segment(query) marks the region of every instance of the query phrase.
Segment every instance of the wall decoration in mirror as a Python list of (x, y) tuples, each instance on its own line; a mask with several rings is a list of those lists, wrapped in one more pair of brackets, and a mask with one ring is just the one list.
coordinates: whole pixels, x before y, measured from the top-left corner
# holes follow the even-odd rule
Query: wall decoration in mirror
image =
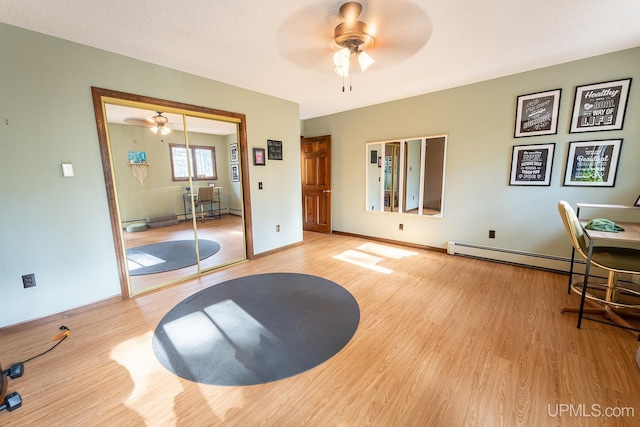
[[(366, 148), (366, 211), (403, 213), (422, 216), (443, 217), (444, 179), (447, 135), (432, 136), (367, 143)], [(374, 156), (380, 161), (373, 163)]]

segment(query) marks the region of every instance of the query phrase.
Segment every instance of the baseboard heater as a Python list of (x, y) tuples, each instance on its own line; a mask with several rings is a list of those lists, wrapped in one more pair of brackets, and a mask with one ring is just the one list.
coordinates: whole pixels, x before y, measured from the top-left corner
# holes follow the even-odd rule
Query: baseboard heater
[[(456, 255), (465, 256), (512, 264), (561, 272), (569, 272), (571, 257), (561, 257), (516, 250), (493, 247), (455, 241), (449, 241), (447, 244), (447, 253), (451, 255)], [(582, 273), (584, 266), (582, 260), (576, 260), (576, 269)]]
[[(500, 262), (527, 267), (553, 271), (563, 273), (569, 273), (571, 258), (540, 254), (522, 251), (492, 247), (462, 242), (450, 241), (447, 244), (447, 253), (451, 255), (456, 255), (488, 260), (489, 261)], [(640, 275), (620, 274), (619, 280), (628, 283), (640, 284)], [(577, 256), (574, 262), (574, 272), (577, 274), (584, 274), (585, 264), (584, 260)], [(590, 276), (600, 278), (607, 278), (607, 272), (593, 266), (590, 270)]]

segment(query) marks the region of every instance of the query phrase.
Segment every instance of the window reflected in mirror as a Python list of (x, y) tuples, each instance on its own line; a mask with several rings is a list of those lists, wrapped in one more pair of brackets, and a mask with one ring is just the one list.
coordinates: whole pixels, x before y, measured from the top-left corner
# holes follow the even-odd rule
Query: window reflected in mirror
[(443, 212), (444, 178), (446, 145), (447, 135), (440, 135), (410, 139), (368, 143), (366, 147), (367, 168), (366, 187), (366, 211), (393, 212), (415, 215), (436, 216), (441, 217)]

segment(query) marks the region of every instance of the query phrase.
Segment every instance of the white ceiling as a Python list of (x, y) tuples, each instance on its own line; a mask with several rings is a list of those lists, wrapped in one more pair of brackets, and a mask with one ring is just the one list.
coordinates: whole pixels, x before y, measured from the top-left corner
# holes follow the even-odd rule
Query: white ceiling
[[(362, 0), (364, 9), (360, 19), (376, 28), (376, 45), (369, 53), (377, 60), (366, 73), (354, 72), (351, 91), (342, 92), (342, 79), (333, 72), (332, 55), (338, 47), (332, 41), (334, 27), (340, 22), (338, 11), (344, 0), (242, 0), (226, 1), (192, 0), (183, 3), (169, 0), (71, 0), (57, 1), (35, 0), (1, 0), (0, 21), (6, 23), (293, 101), (299, 103), (301, 120), (480, 81), (633, 47), (640, 46), (640, 0), (475, 0)], [(612, 78), (623, 77), (618, 75), (612, 69)]]

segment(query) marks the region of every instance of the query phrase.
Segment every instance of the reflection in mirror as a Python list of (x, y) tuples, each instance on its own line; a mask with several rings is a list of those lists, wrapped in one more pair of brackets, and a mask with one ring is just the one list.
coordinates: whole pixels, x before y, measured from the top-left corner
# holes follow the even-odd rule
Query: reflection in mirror
[(418, 214), (419, 210), (421, 174), (421, 163), (422, 141), (419, 139), (413, 139), (415, 140), (403, 141), (405, 156), (405, 177), (406, 177), (404, 189), (404, 203), (403, 212), (414, 214)]
[[(187, 128), (187, 139), (190, 148), (192, 169), (192, 187), (190, 193), (193, 203), (192, 210), (185, 209), (185, 217), (190, 217), (188, 212), (195, 212), (195, 224), (199, 241), (203, 239), (216, 242), (220, 245), (220, 251), (213, 256), (202, 260), (200, 264), (202, 272), (245, 259), (244, 228), (242, 203), (243, 197), (242, 187), (239, 179), (234, 179), (231, 169), (232, 166), (238, 168), (238, 175), (240, 164), (237, 158), (231, 164), (231, 147), (238, 144), (237, 125), (230, 123), (218, 122), (208, 119), (188, 115), (185, 117)], [(212, 148), (209, 154), (207, 148)], [(212, 174), (216, 178), (209, 178)]]
[[(239, 181), (232, 181), (229, 159), (229, 145), (238, 143), (237, 124), (207, 118), (187, 116), (178, 111), (162, 112), (162, 127), (154, 133), (154, 118), (160, 113), (152, 107), (143, 108), (105, 103), (110, 154), (117, 199), (119, 221), (126, 253), (130, 290), (134, 294), (157, 288), (218, 267), (246, 259), (243, 219), (242, 187)], [(166, 253), (149, 251), (133, 256), (134, 248), (178, 241), (191, 242), (182, 254), (170, 251)], [(183, 265), (166, 269), (161, 266), (171, 264), (178, 255), (187, 258)], [(213, 195), (205, 200), (203, 194)]]
[(391, 212), (442, 217), (444, 186), (444, 171), (446, 147), (446, 135), (405, 140), (377, 142), (367, 144), (366, 210)]
[(400, 186), (399, 177), (400, 153), (400, 142), (391, 142), (384, 145), (385, 150), (384, 167), (384, 211), (398, 212), (398, 206)]

